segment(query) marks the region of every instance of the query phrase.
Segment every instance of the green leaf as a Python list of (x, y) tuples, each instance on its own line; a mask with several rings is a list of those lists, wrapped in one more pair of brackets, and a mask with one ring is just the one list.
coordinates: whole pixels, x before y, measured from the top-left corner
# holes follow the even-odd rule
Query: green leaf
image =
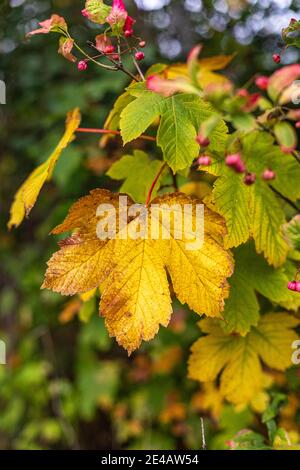
[[(201, 123), (212, 117), (214, 112), (211, 106), (193, 95), (183, 93), (168, 97), (164, 97), (145, 89), (144, 84), (139, 83), (129, 88), (130, 94), (136, 98), (121, 112), (120, 127), (124, 145), (138, 137), (160, 116), (160, 122), (157, 135), (157, 143), (162, 149), (164, 159), (174, 172), (181, 170), (191, 165), (192, 161), (198, 156), (199, 146), (195, 140), (199, 128)], [(227, 136), (227, 127), (222, 120), (215, 128), (210, 136), (211, 143), (209, 147), (211, 151), (224, 148)]]
[(289, 223), (285, 224), (284, 229), (285, 236), (287, 240), (289, 245), (295, 250), (300, 250), (300, 216), (299, 214), (294, 217), (293, 217)]
[[(162, 164), (162, 162), (158, 160), (150, 160), (148, 156), (145, 152), (139, 150), (135, 150), (133, 155), (125, 155), (118, 161), (114, 163), (108, 171), (107, 175), (116, 180), (125, 180), (119, 191), (125, 193), (132, 197), (135, 202), (141, 203), (145, 203), (148, 192), (152, 183)], [(154, 188), (153, 196), (155, 196), (156, 192)]]
[[(246, 186), (243, 181), (243, 175), (236, 174), (226, 166), (223, 155), (212, 154), (213, 164), (206, 170), (219, 177), (214, 184), (213, 197), (217, 211), (225, 217), (228, 233), (224, 240), (227, 248), (236, 247), (245, 242), (249, 238), (253, 236), (257, 252), (263, 253), (269, 263), (277, 267), (283, 264), (286, 259), (288, 247), (282, 233), (282, 226), (285, 222), (285, 215), (279, 199), (272, 189), (273, 188), (287, 198), (293, 201), (300, 197), (300, 168), (292, 155), (282, 153), (278, 146), (274, 146), (274, 138), (265, 132), (256, 131), (240, 137), (242, 148), (242, 157), (248, 171), (256, 174), (256, 182), (251, 186)], [(276, 178), (268, 183), (260, 177), (266, 168), (272, 168), (276, 174)]]
[(259, 304), (255, 293), (259, 293), (273, 302), (279, 303), (288, 301), (290, 294), (286, 287), (288, 280), (283, 268), (276, 270), (268, 264), (261, 255), (256, 254), (253, 242), (238, 248), (235, 253), (235, 271), (233, 276), (228, 280), (231, 287), (229, 297), (225, 302), (225, 306), (223, 316), (225, 321), (223, 325), (224, 331), (228, 333), (237, 332), (243, 336), (249, 332), (252, 326), (256, 326), (259, 319)]

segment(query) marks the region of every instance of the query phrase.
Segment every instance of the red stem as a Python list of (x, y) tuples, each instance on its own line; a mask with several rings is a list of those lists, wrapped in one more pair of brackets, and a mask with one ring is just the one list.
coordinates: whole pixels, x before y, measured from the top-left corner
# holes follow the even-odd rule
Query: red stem
[(152, 194), (156, 184), (159, 178), (167, 164), (165, 162), (161, 167), (157, 174), (152, 183), (149, 191), (147, 197), (146, 202), (145, 204), (147, 208), (149, 204), (150, 203)]
[[(77, 132), (88, 133), (108, 134), (116, 135), (120, 135), (120, 131), (114, 130), (103, 129), (91, 128), (79, 128), (75, 131)], [(146, 135), (142, 135), (138, 137), (138, 138), (149, 141), (151, 141), (155, 142), (156, 140), (156, 138), (151, 136)]]

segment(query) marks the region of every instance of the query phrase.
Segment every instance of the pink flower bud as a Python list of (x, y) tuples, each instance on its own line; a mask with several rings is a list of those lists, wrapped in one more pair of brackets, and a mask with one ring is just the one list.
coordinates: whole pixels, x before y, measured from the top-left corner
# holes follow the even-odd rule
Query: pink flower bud
[(300, 292), (300, 282), (298, 281), (296, 281), (295, 286), (295, 290), (298, 292)]
[(267, 90), (269, 82), (269, 78), (266, 76), (261, 76), (256, 78), (255, 83), (258, 88), (262, 90)]
[(226, 165), (233, 169), (235, 172), (240, 173), (244, 173), (246, 169), (245, 165), (241, 159), (241, 155), (238, 153), (236, 154), (232, 154), (227, 156), (225, 160)]
[(250, 186), (251, 185), (255, 183), (256, 178), (256, 174), (254, 173), (249, 173), (247, 174), (246, 174), (244, 178), (244, 182), (245, 184)]
[(88, 13), (87, 9), (83, 9), (82, 8), (81, 13), (84, 17), (88, 17), (89, 16)]
[(294, 291), (296, 291), (296, 283), (297, 285), (296, 281), (290, 281), (287, 286), (289, 290)]
[(241, 161), (241, 156), (238, 152), (237, 154), (232, 154), (227, 156), (225, 160), (227, 166), (232, 167), (234, 166)]
[(144, 59), (145, 56), (143, 52), (139, 51), (138, 50), (135, 54), (135, 59), (139, 61)]
[(276, 173), (274, 171), (270, 169), (266, 169), (266, 171), (265, 169), (262, 175), (262, 179), (266, 181), (274, 180), (276, 177)]
[(139, 42), (139, 47), (144, 48), (146, 45), (146, 41), (143, 40)]
[(293, 147), (287, 147), (283, 145), (280, 145), (280, 149), (283, 153), (288, 154), (294, 151), (295, 149), (294, 145)]
[(113, 54), (112, 57), (113, 60), (118, 61), (120, 58), (119, 54)]
[(273, 61), (278, 64), (281, 62), (281, 56), (278, 54), (273, 54)]
[(300, 121), (297, 121), (295, 125), (295, 126), (298, 130), (300, 127)]
[(211, 158), (208, 156), (201, 156), (197, 159), (197, 163), (200, 165), (207, 166), (211, 165)]
[(210, 145), (210, 140), (209, 138), (204, 136), (200, 134), (198, 136), (197, 134), (196, 141), (199, 145), (203, 147), (208, 147), (206, 146)]
[(131, 37), (133, 34), (133, 29), (128, 29), (124, 31), (125, 38), (126, 37)]
[(79, 61), (77, 67), (79, 71), (85, 71), (88, 67), (87, 63), (85, 62), (87, 61), (81, 60), (83, 61)]

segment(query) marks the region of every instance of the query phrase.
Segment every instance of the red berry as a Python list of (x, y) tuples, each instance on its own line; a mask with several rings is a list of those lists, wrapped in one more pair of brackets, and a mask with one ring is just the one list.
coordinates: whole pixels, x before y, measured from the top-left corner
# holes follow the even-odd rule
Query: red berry
[(297, 22), (297, 19), (295, 18), (291, 18), (290, 23), (292, 24)]
[(143, 40), (139, 42), (139, 47), (144, 48), (146, 45), (146, 41)]
[(119, 54), (113, 54), (112, 57), (112, 59), (116, 61), (119, 60), (120, 57)]
[(295, 125), (295, 126), (298, 130), (300, 127), (300, 121), (297, 121)]
[(139, 60), (143, 60), (145, 56), (143, 52), (139, 51), (138, 50), (135, 54), (135, 59), (141, 61)]
[(85, 62), (87, 61), (81, 60), (83, 61), (79, 61), (77, 67), (79, 71), (85, 71), (88, 67), (87, 63)]
[(200, 156), (197, 161), (198, 164), (200, 165), (207, 166), (211, 165), (211, 158), (208, 156)]
[(83, 9), (82, 8), (81, 13), (84, 17), (88, 17), (88, 13), (87, 9)]
[(281, 62), (281, 56), (278, 54), (273, 54), (273, 61), (278, 64)]
[(109, 45), (104, 48), (104, 53), (109, 54), (114, 52), (115, 51), (115, 47), (113, 45)]
[(262, 179), (266, 181), (274, 180), (276, 177), (276, 173), (274, 171), (270, 169), (266, 169), (266, 171), (265, 169), (262, 175)]
[(296, 291), (296, 283), (297, 285), (296, 281), (290, 281), (287, 286), (289, 290), (294, 291)]
[(254, 173), (249, 173), (247, 174), (246, 174), (244, 178), (244, 182), (246, 185), (250, 185), (254, 184), (254, 183), (256, 179), (256, 174)]
[(210, 145), (210, 139), (207, 137), (205, 137), (199, 134), (198, 136), (197, 134), (196, 141), (199, 145), (203, 147), (208, 147), (206, 146)]
[(131, 37), (133, 34), (133, 29), (127, 29), (129, 30), (125, 30), (124, 33), (125, 37)]
[(258, 88), (262, 90), (267, 90), (269, 82), (269, 78), (266, 76), (261, 76), (256, 78), (255, 83)]

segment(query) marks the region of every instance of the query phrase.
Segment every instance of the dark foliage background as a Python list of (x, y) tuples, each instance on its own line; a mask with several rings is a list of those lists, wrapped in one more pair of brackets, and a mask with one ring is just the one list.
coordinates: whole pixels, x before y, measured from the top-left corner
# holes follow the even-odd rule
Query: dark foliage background
[[(5, 81), (7, 89), (7, 105), (0, 105), (0, 186), (1, 190), (0, 275), (0, 337), (7, 343), (7, 365), (0, 367), (0, 449), (73, 448), (93, 449), (142, 448), (199, 448), (201, 444), (199, 413), (206, 417), (207, 439), (211, 448), (223, 448), (236, 431), (247, 426), (259, 427), (256, 414), (248, 409), (236, 411), (229, 405), (224, 406), (221, 414), (207, 409), (203, 403), (203, 390), (186, 378), (186, 362), (190, 345), (197, 336), (196, 316), (177, 305), (170, 328), (161, 330), (157, 338), (130, 358), (108, 337), (93, 300), (82, 306), (79, 315), (61, 313), (68, 300), (47, 291), (40, 291), (46, 261), (56, 247), (56, 241), (48, 235), (52, 227), (62, 219), (71, 203), (94, 187), (114, 188), (110, 179), (104, 175), (109, 160), (118, 156), (120, 148), (113, 143), (106, 151), (99, 148), (97, 137), (82, 135), (66, 150), (55, 171), (53, 180), (43, 191), (28, 220), (18, 229), (9, 233), (6, 228), (10, 204), (16, 190), (32, 169), (46, 158), (59, 139), (66, 112), (77, 106), (82, 110), (84, 127), (100, 127), (115, 98), (128, 82), (126, 77), (100, 72), (92, 67), (83, 74), (57, 54), (56, 35), (25, 41), (23, 36), (54, 11), (65, 17), (70, 25), (72, 34), (83, 41), (98, 34), (95, 26), (87, 24), (80, 13), (84, 2), (80, 0), (0, 0), (0, 79)], [(300, 1), (276, 0), (127, 0), (127, 5), (132, 15), (137, 18), (137, 28), (147, 41), (145, 66), (157, 61), (183, 60), (191, 47), (200, 41), (205, 44), (204, 55), (236, 52), (237, 56), (227, 73), (241, 84), (258, 71), (270, 73), (274, 66), (270, 56), (276, 51), (280, 28), (299, 12)], [(285, 56), (286, 63), (297, 60), (297, 51), (291, 50)]]

